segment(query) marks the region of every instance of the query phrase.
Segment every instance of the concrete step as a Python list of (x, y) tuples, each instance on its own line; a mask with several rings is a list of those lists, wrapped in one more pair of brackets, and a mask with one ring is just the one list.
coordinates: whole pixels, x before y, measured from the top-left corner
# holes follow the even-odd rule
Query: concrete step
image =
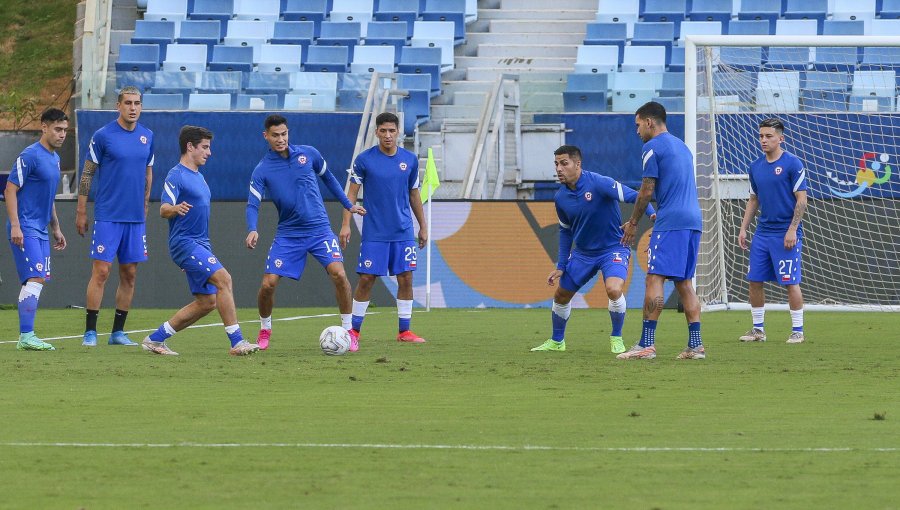
[(433, 105), (431, 109), (431, 115), (432, 121), (437, 121), (445, 119), (477, 119), (481, 115), (482, 106), (466, 105)]
[(138, 18), (136, 5), (120, 5), (117, 3), (113, 5), (111, 20), (111, 30), (125, 30), (129, 29), (133, 30), (135, 26), (135, 20)]
[(467, 69), (487, 67), (500, 67), (537, 69), (546, 68), (574, 67), (575, 58), (548, 58), (526, 57), (513, 56), (515, 57), (460, 57), (456, 58), (456, 66), (460, 69)]
[(467, 44), (475, 47), (485, 44), (530, 45), (564, 45), (568, 44), (577, 46), (583, 44), (585, 33), (583, 28), (579, 33), (538, 33), (534, 32), (506, 33), (476, 33), (467, 35)]
[(453, 105), (466, 105), (483, 107), (488, 93), (487, 91), (463, 91), (454, 93), (454, 98)]
[(529, 20), (490, 20), (490, 33), (578, 33), (583, 37), (586, 32), (586, 21), (576, 20), (547, 20), (539, 23), (535, 23)]
[(563, 95), (560, 90), (559, 92), (531, 92), (527, 93), (523, 92), (520, 95), (522, 112), (561, 113), (564, 109)]
[[(545, 0), (501, 0), (500, 4), (503, 10), (534, 10), (547, 9), (549, 3)], [(592, 10), (596, 12), (598, 8), (598, 0), (553, 0), (552, 5), (553, 9), (566, 10)], [(601, 0), (604, 1), (613, 1), (611, 0)]]
[(470, 55), (468, 56), (489, 57), (527, 57), (550, 58), (575, 58), (577, 54), (577, 46), (556, 44), (557, 45), (537, 45), (515, 44), (483, 44), (478, 46), (476, 51), (477, 55)]
[(505, 73), (510, 74), (516, 74), (545, 73), (550, 72), (560, 74), (567, 74), (572, 72), (573, 68), (531, 68), (523, 67), (519, 68), (505, 67), (494, 67), (490, 68), (471, 68), (467, 70), (467, 76), (470, 80), (493, 81), (501, 74)]
[(443, 90), (445, 94), (449, 94), (451, 95), (457, 92), (481, 92), (485, 93), (489, 91), (493, 85), (493, 81), (479, 81), (466, 80), (462, 81), (453, 81), (445, 84)]
[(596, 5), (594, 9), (580, 10), (538, 9), (530, 10), (494, 9), (479, 9), (478, 13), (479, 21), (504, 20), (533, 20), (542, 22), (546, 20), (575, 20), (592, 21), (596, 19), (597, 11)]

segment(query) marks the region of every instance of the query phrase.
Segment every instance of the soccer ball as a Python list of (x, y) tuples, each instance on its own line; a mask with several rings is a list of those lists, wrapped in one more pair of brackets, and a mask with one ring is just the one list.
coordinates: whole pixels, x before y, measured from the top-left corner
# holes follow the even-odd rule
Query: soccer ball
[(332, 356), (345, 354), (348, 350), (350, 346), (351, 340), (349, 333), (343, 327), (337, 326), (331, 326), (324, 329), (321, 334), (319, 340), (320, 346), (324, 354)]

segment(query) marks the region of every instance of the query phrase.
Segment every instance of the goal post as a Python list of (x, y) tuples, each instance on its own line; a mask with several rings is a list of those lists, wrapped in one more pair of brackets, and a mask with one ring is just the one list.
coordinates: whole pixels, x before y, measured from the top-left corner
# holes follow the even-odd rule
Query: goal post
[[(758, 138), (758, 122), (768, 117), (778, 117), (786, 124), (783, 148), (803, 160), (810, 203), (804, 217), (803, 292), (807, 309), (900, 311), (900, 97), (900, 36), (731, 36), (689, 36), (685, 42), (685, 141), (695, 155), (698, 194), (704, 222), (695, 280), (698, 295), (705, 310), (748, 308), (748, 252), (737, 246), (737, 238), (749, 193), (748, 165), (761, 154)], [(767, 307), (786, 307), (787, 293), (777, 284), (766, 284)]]

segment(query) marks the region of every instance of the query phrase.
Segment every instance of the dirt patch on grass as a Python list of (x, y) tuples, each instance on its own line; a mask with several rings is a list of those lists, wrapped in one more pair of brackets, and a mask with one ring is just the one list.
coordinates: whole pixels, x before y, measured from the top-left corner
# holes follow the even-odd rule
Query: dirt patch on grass
[[(19, 128), (24, 130), (40, 128), (39, 118), (42, 111), (51, 106), (61, 108), (67, 103), (71, 93), (71, 77), (65, 76), (61, 76), (46, 80), (35, 101), (34, 110), (35, 119)], [(0, 130), (11, 130), (15, 128), (12, 114), (2, 113), (0, 116)], [(70, 106), (66, 105), (64, 110), (71, 118), (73, 114)]]

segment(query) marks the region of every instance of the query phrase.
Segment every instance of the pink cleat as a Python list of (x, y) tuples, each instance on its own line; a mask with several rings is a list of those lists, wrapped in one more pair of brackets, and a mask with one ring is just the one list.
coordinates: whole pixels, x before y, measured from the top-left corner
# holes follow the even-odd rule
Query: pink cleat
[(426, 341), (425, 339), (420, 337), (414, 333), (410, 330), (406, 330), (398, 334), (397, 339), (398, 342), (413, 343), (425, 343)]
[(271, 329), (261, 329), (259, 332), (257, 342), (260, 350), (267, 350), (268, 348), (271, 335)]
[(348, 332), (350, 336), (351, 340), (349, 350), (351, 352), (357, 352), (359, 349), (359, 344), (360, 332), (354, 329), (349, 329)]

